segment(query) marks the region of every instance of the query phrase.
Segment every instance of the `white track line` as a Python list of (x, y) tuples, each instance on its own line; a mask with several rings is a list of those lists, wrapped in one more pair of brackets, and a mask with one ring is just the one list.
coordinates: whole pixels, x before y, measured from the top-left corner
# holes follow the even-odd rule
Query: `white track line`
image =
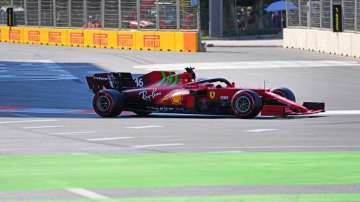
[(134, 126), (126, 127), (124, 128), (133, 129), (140, 129), (155, 128), (161, 128), (165, 126), (157, 125), (145, 125), (143, 126)]
[(62, 125), (46, 125), (44, 126), (36, 126), (22, 127), (24, 129), (43, 129), (50, 128), (54, 128), (65, 127)]
[(133, 148), (142, 148), (157, 147), (162, 147), (177, 146), (181, 146), (185, 144), (179, 143), (172, 143), (170, 144), (159, 144), (145, 145), (141, 145), (133, 146)]
[(99, 200), (109, 199), (109, 198), (103, 195), (98, 194), (89, 190), (80, 188), (68, 188), (70, 189), (65, 189), (68, 191), (75, 194), (91, 199), (97, 200), (101, 199)]
[(323, 60), (290, 60), (286, 61), (249, 61), (227, 62), (200, 63), (188, 63), (166, 64), (162, 64), (140, 65), (132, 67), (136, 69), (157, 70), (182, 70), (188, 66), (192, 66), (199, 70), (212, 70), (235, 69), (268, 69), (291, 68), (299, 68), (322, 67), (329, 67), (336, 66), (334, 67), (343, 66), (359, 66), (359, 63), (352, 61)]
[(275, 131), (279, 129), (253, 129), (251, 130), (245, 130), (245, 132), (258, 133), (262, 132), (266, 132)]
[(0, 122), (0, 124), (9, 124), (24, 123), (30, 123), (45, 122), (54, 122), (59, 120), (51, 119), (41, 119), (39, 120), (27, 120), (11, 121), (6, 121)]
[(81, 134), (92, 134), (97, 132), (95, 131), (80, 131), (78, 132), (63, 132), (51, 133), (54, 135), (66, 135)]
[(110, 137), (106, 138), (95, 138), (87, 139), (85, 140), (92, 141), (101, 141), (116, 140), (128, 139), (132, 139), (135, 137)]
[(221, 151), (207, 152), (203, 152), (206, 153), (213, 153), (215, 154), (220, 153), (218, 154), (225, 153), (241, 153), (245, 151), (237, 150), (230, 150), (228, 151)]
[(247, 146), (241, 147), (243, 146), (235, 147), (206, 147), (204, 148), (221, 149), (338, 149), (347, 148), (360, 149), (360, 145), (348, 146), (350, 145), (339, 145), (321, 146), (315, 146), (317, 145), (310, 146), (302, 145), (304, 146), (298, 145), (291, 145), (287, 146)]

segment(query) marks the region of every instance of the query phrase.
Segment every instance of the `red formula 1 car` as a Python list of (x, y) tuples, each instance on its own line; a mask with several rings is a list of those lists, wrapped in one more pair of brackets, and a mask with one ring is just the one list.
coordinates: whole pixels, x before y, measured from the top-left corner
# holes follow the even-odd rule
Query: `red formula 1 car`
[(90, 89), (95, 93), (93, 100), (93, 107), (96, 113), (103, 117), (114, 117), (119, 115), (123, 111), (132, 111), (141, 116), (146, 116), (153, 112), (205, 114), (228, 115), (234, 115), (240, 118), (254, 118), (259, 114), (269, 116), (277, 116), (284, 117), (288, 115), (303, 115), (324, 112), (325, 104), (317, 102), (305, 102), (301, 105), (296, 103), (294, 94), (288, 88), (268, 89), (254, 89), (236, 88), (234, 84), (223, 78), (216, 78), (197, 81), (193, 68), (186, 68), (185, 72), (177, 74), (171, 71), (154, 71), (143, 75), (127, 73), (99, 73), (87, 77), (87, 81)]

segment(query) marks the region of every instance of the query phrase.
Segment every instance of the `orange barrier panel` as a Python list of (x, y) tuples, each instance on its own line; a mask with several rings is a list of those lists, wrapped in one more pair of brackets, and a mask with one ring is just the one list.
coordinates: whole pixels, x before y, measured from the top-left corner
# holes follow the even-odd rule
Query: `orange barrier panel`
[(8, 42), (9, 40), (8, 36), (9, 32), (9, 28), (5, 26), (1, 26), (0, 29), (0, 42)]
[(161, 37), (160, 38), (160, 51), (171, 51), (176, 50), (175, 35), (175, 33), (173, 32), (156, 32), (159, 33)]
[(109, 30), (102, 30), (101, 32), (103, 39), (101, 44), (101, 48), (117, 48), (117, 31)]
[(132, 31), (126, 32), (122, 31), (118, 31), (117, 34), (116, 38), (116, 42), (117, 48), (124, 49), (132, 50), (136, 49), (136, 32), (130, 32)]
[(85, 35), (83, 31), (83, 30), (70, 29), (68, 30), (69, 46), (78, 47), (84, 47), (85, 43)]
[(175, 42), (175, 48), (174, 50), (182, 52), (183, 50), (184, 52), (184, 34), (181, 32), (175, 32), (174, 34), (175, 38), (174, 36), (175, 40), (174, 38)]
[(137, 36), (136, 38), (137, 40), (136, 49), (141, 50), (149, 50), (147, 51), (156, 50), (160, 50), (161, 44), (161, 37), (160, 33), (156, 32), (151, 32), (145, 31), (147, 32), (137, 32)]
[(198, 51), (198, 32), (177, 32), (155, 31), (128, 31), (106, 30), (80, 29), (63, 29), (27, 27), (14, 27), (0, 26), (0, 41), (8, 42), (7, 41), (20, 43), (41, 44), (83, 47), (106, 48), (117, 48), (133, 50), (166, 51), (181, 51), (194, 52)]
[(41, 35), (45, 33), (40, 31), (42, 30), (38, 28), (24, 28), (24, 43), (36, 44), (40, 44), (41, 42)]
[(198, 36), (197, 32), (185, 32), (183, 33), (184, 37), (184, 50), (190, 52), (197, 52), (198, 50)]
[(9, 41), (11, 42), (18, 43), (22, 43), (24, 40), (24, 28), (20, 27), (9, 27)]
[(69, 44), (68, 41), (67, 30), (63, 29), (46, 29), (48, 30), (44, 32), (47, 32), (47, 44), (52, 45), (59, 46), (57, 45), (65, 46)]
[(85, 39), (85, 47), (100, 48), (101, 48), (102, 43), (105, 43), (102, 41), (108, 40), (102, 35), (100, 30), (94, 30), (86, 29), (85, 31), (84, 29)]

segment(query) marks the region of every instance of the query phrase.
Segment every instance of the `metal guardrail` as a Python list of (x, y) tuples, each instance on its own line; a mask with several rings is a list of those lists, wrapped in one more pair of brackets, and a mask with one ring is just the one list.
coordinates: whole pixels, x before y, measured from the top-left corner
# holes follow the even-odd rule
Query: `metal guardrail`
[(200, 30), (199, 14), (200, 10), (200, 5), (192, 5), (192, 0), (0, 0), (0, 24), (6, 24), (6, 10), (9, 6), (14, 8), (16, 25), (33, 26), (71, 27), (96, 28), (140, 29), (159, 30), (159, 29), (186, 30)]
[(287, 2), (292, 4), (296, 6), (296, 9), (289, 9), (290, 6), (287, 7), (287, 27), (306, 27), (313, 28), (332, 29), (332, 17), (333, 13), (332, 9), (332, 5), (341, 5), (343, 14), (342, 19), (343, 27), (344, 31), (351, 31), (360, 32), (360, 0), (287, 0)]

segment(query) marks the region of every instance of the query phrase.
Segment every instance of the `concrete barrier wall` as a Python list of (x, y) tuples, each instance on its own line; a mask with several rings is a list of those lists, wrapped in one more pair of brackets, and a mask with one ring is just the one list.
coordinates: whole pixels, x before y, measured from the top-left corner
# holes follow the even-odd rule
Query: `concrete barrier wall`
[(296, 48), (327, 53), (355, 57), (360, 57), (360, 33), (341, 32), (337, 33), (331, 31), (325, 30), (310, 29), (292, 28), (286, 28), (283, 33), (284, 33), (283, 47), (288, 48)]
[(198, 43), (198, 32), (182, 32), (160, 31), (129, 31), (107, 30), (83, 29), (68, 29), (52, 28), (30, 27), (14, 27), (0, 26), (0, 42), (6, 42), (32, 44), (62, 46), (84, 47), (103, 48), (111, 48), (133, 50), (165, 51), (173, 51), (196, 52), (199, 50)]

